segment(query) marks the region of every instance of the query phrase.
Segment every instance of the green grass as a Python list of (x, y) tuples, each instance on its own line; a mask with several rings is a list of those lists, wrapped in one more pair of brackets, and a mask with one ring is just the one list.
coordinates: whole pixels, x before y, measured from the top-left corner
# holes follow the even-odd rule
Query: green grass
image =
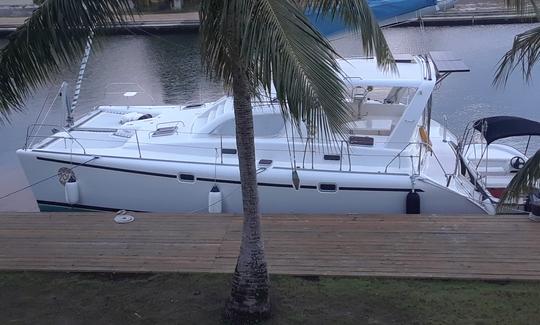
[[(401, 280), (366, 278), (305, 277), (272, 276), (271, 281), (271, 293), (273, 316), (266, 324), (540, 324), (540, 282), (506, 282), (494, 283), (471, 281)], [(220, 324), (222, 310), (228, 295), (230, 275), (212, 274), (100, 274), (23, 272), (25, 273), (0, 273), (0, 324)]]

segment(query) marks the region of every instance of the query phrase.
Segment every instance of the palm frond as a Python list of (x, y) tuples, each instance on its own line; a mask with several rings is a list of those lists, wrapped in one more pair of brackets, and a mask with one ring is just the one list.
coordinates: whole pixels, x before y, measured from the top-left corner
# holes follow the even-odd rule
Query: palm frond
[[(537, 27), (520, 34), (516, 35), (511, 49), (505, 53), (499, 62), (494, 76), (493, 85), (498, 86), (506, 84), (510, 76), (518, 67), (526, 81), (530, 81), (534, 66), (538, 61), (540, 57), (540, 27)], [(525, 14), (531, 6), (538, 20), (540, 20), (540, 10), (538, 0), (505, 0), (506, 7), (513, 8), (520, 14)]]
[(540, 58), (540, 27), (536, 27), (523, 33), (517, 35), (514, 40), (512, 48), (503, 56), (499, 62), (498, 67), (495, 73), (494, 82), (493, 80), (494, 85), (502, 85), (506, 84), (510, 76), (518, 67), (526, 80), (529, 81), (532, 76), (533, 68)]
[(343, 126), (349, 117), (349, 110), (345, 102), (345, 86), (340, 76), (340, 69), (334, 58), (336, 54), (329, 42), (311, 24), (304, 15), (304, 10), (293, 1), (273, 0), (259, 0), (254, 2), (242, 42), (242, 53), (253, 69), (253, 76), (269, 94), (273, 85), (285, 116), (292, 117), (297, 124), (302, 120), (315, 129), (323, 131), (318, 136), (327, 139), (332, 138), (332, 131), (339, 133), (343, 131)]
[(200, 31), (201, 33), (201, 59), (203, 63), (203, 67), (206, 71), (209, 77), (218, 79), (228, 84), (231, 78), (230, 64), (231, 64), (227, 47), (227, 13), (226, 1), (218, 0), (207, 0), (202, 1), (199, 14), (201, 23)]
[(506, 205), (516, 204), (520, 197), (540, 187), (540, 149), (536, 154), (530, 157), (522, 169), (514, 176), (500, 200), (499, 207)]
[(0, 52), (0, 117), (0, 121), (7, 121), (10, 113), (23, 108), (25, 98), (31, 94), (32, 90), (47, 83), (66, 65), (83, 54), (88, 37), (102, 27), (114, 26), (125, 21), (126, 17), (131, 17), (130, 0), (46, 0), (23, 25), (18, 28), (9, 38), (9, 42)]
[(329, 18), (333, 20), (336, 19), (343, 21), (348, 28), (361, 36), (364, 50), (367, 55), (375, 55), (380, 66), (394, 70), (395, 64), (392, 54), (381, 29), (372, 13), (371, 8), (366, 0), (296, 0), (303, 5), (306, 10), (310, 10), (321, 16)]

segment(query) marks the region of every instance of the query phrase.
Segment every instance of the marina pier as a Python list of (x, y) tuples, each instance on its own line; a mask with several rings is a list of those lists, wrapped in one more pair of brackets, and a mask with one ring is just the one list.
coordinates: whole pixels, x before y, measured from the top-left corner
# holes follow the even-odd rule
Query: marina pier
[[(401, 278), (476, 279), (481, 280), (540, 280), (540, 223), (530, 221), (526, 215), (481, 216), (396, 215), (263, 215), (263, 222), (265, 245), (270, 274), (392, 277)], [(4, 213), (0, 215), (0, 240), (3, 248), (0, 258), (0, 270), (8, 271), (129, 272), (231, 273), (234, 269), (241, 238), (242, 217), (231, 215), (187, 215), (130, 213), (136, 220), (126, 224), (115, 224), (113, 213), (74, 213)]]

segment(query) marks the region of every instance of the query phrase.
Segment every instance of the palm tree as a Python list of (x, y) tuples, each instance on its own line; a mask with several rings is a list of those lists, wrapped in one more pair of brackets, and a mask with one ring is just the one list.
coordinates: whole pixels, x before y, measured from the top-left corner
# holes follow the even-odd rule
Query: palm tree
[[(336, 54), (328, 42), (305, 17), (304, 12), (310, 10), (342, 20), (353, 30), (361, 33), (364, 47), (368, 54), (375, 53), (382, 67), (392, 66), (391, 55), (383, 35), (372, 15), (366, 0), (203, 0), (200, 7), (202, 59), (209, 76), (221, 80), (234, 96), (234, 110), (236, 122), (236, 136), (243, 203), (244, 221), (240, 252), (233, 277), (231, 295), (224, 314), (230, 319), (251, 321), (269, 316), (270, 306), (268, 293), (269, 281), (261, 230), (261, 215), (259, 209), (255, 157), (255, 148), (251, 102), (259, 90), (268, 93), (274, 88), (284, 116), (297, 127), (302, 120), (328, 136), (333, 130), (339, 135), (349, 113), (344, 100), (345, 90), (335, 58)], [(66, 64), (83, 52), (87, 37), (102, 27), (121, 23), (130, 15), (129, 0), (46, 0), (28, 21), (14, 33), (7, 46), (0, 53), (0, 116), (6, 117), (14, 110), (22, 109), (25, 99), (34, 88), (45, 83)]]
[[(522, 74), (526, 81), (530, 81), (532, 77), (533, 68), (540, 59), (540, 27), (535, 27), (516, 36), (511, 49), (501, 58), (499, 65), (495, 74), (494, 83), (497, 85), (506, 84), (511, 73), (520, 68)], [(517, 173), (508, 186), (501, 200), (502, 205), (515, 203), (525, 194), (530, 193), (540, 186), (540, 149), (530, 158), (522, 169)], [(536, 15), (536, 19), (540, 21), (540, 11), (539, 7), (540, 1), (536, 0), (505, 0), (507, 6), (515, 8), (519, 13), (524, 13), (528, 6), (533, 9)]]

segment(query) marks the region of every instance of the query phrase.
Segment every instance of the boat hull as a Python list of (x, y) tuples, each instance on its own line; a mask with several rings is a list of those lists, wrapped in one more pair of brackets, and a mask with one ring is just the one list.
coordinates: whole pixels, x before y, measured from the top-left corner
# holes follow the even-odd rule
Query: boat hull
[[(242, 213), (242, 205), (238, 166), (232, 165), (111, 157), (95, 158), (91, 156), (50, 153), (28, 150), (19, 150), (18, 155), (30, 183), (39, 183), (31, 187), (41, 209), (74, 209), (116, 211), (122, 209), (134, 211), (155, 212), (208, 213), (208, 196), (213, 186), (217, 185), (222, 194), (222, 212), (227, 213)], [(411, 189), (411, 175), (392, 173), (360, 173), (356, 172), (298, 169), (301, 187), (297, 190), (293, 187), (290, 168), (280, 168), (272, 167), (261, 172), (258, 176), (261, 209), (262, 213), (389, 214), (400, 214), (406, 212), (406, 198)], [(416, 182), (415, 187), (421, 197), (421, 213), (449, 214), (454, 213), (487, 213), (482, 205), (457, 192), (421, 177)], [(61, 168), (71, 169), (76, 177), (79, 188), (80, 197), (78, 202), (70, 204), (66, 202), (65, 188), (56, 176)]]

